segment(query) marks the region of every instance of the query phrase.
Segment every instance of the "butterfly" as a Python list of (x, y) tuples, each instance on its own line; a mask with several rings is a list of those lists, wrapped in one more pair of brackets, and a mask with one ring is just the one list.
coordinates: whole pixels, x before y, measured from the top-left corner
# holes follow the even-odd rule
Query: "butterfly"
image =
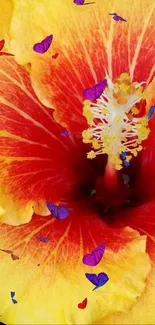
[(149, 110), (147, 115), (149, 120), (150, 119), (151, 119), (153, 114), (155, 111), (155, 106), (151, 106)]
[(82, 302), (78, 304), (78, 308), (81, 309), (85, 309), (87, 305), (88, 300), (87, 299), (86, 297)]
[(17, 302), (14, 298), (15, 294), (16, 293), (11, 291), (10, 295), (11, 294), (12, 301), (15, 305)]
[(36, 237), (38, 240), (46, 243), (50, 240), (46, 237)]
[(58, 57), (59, 53), (57, 53), (51, 56), (53, 57), (51, 58), (56, 59)]
[(101, 260), (103, 256), (105, 249), (105, 244), (100, 244), (102, 245), (97, 246), (91, 253), (84, 256), (82, 261), (83, 261), (84, 264), (90, 266), (96, 266)]
[(91, 88), (86, 88), (83, 93), (83, 96), (87, 99), (93, 101), (99, 98), (103, 92), (106, 87), (107, 83), (107, 80), (105, 79), (101, 81), (95, 85)]
[(33, 49), (34, 51), (38, 53), (43, 54), (48, 50), (51, 44), (53, 39), (53, 35), (52, 34), (48, 36), (39, 43), (34, 44)]
[(70, 214), (69, 210), (65, 207), (63, 206), (59, 207), (56, 205), (49, 202), (46, 202), (47, 207), (51, 213), (52, 213), (54, 217), (60, 220), (62, 220), (69, 216)]
[(86, 278), (93, 284), (95, 285), (95, 288), (91, 291), (93, 291), (99, 288), (105, 284), (109, 279), (109, 278), (106, 273), (102, 273), (104, 272), (100, 273), (97, 275), (95, 274), (85, 273)]
[(72, 2), (78, 5), (84, 5), (93, 4), (96, 2), (93, 2), (85, 3), (85, 0), (75, 0)]
[(111, 13), (108, 15), (112, 15), (114, 20), (118, 21), (122, 21), (127, 22), (125, 19), (120, 16), (117, 15), (117, 13)]
[(62, 132), (61, 133), (60, 135), (65, 137), (70, 135), (68, 130), (66, 130)]

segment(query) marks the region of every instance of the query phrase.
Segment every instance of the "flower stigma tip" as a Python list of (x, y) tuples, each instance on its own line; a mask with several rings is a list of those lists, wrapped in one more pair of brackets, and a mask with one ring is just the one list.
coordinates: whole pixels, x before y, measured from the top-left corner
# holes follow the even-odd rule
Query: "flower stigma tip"
[(124, 164), (127, 168), (130, 164), (130, 160), (135, 156), (136, 157), (143, 148), (141, 144), (144, 140), (148, 138), (150, 131), (148, 124), (149, 119), (147, 115), (142, 117), (136, 117), (140, 112), (136, 105), (138, 103), (147, 98), (147, 93), (142, 86), (145, 82), (140, 83), (131, 81), (130, 77), (127, 73), (123, 73), (113, 83), (108, 75), (106, 77), (107, 85), (100, 97), (95, 101), (85, 100), (83, 103), (83, 114), (87, 120), (89, 127), (82, 132), (83, 142), (92, 144), (92, 150), (87, 154), (87, 158), (92, 159), (101, 154), (107, 154), (111, 163), (115, 165), (116, 170), (122, 169)]

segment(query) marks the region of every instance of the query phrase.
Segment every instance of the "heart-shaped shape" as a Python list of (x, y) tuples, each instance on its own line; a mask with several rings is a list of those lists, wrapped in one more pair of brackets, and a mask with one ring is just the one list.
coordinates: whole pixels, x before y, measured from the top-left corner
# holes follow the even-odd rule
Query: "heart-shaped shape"
[(56, 59), (58, 57), (59, 53), (57, 53), (51, 56), (53, 57), (51, 58)]
[(33, 50), (38, 53), (43, 54), (48, 50), (51, 44), (53, 39), (53, 35), (52, 34), (48, 36), (39, 43), (37, 43), (33, 46)]
[(105, 249), (105, 245), (104, 243), (100, 245), (95, 248), (96, 249), (91, 252), (93, 253), (87, 254), (83, 257), (83, 263), (86, 265), (91, 266), (95, 266), (99, 263), (103, 256)]
[(5, 42), (5, 40), (3, 38), (0, 42), (0, 50), (2, 50), (4, 46)]
[(60, 135), (65, 137), (70, 135), (69, 131), (67, 130), (66, 130), (62, 132), (61, 133)]
[(108, 275), (106, 273), (102, 272), (97, 275), (95, 274), (85, 273), (86, 278), (93, 284), (95, 285), (95, 288), (91, 291), (93, 291), (103, 286), (109, 279)]
[(83, 309), (85, 309), (87, 305), (88, 300), (87, 299), (86, 297), (82, 302), (78, 304), (78, 308)]
[(16, 254), (11, 254), (12, 260), (19, 260), (19, 256), (15, 255)]
[(46, 243), (50, 240), (46, 237), (37, 237), (35, 238), (42, 242)]
[(91, 101), (93, 101), (99, 98), (102, 94), (107, 85), (107, 80), (105, 79), (101, 81), (95, 85), (91, 88), (86, 88), (84, 91), (83, 96), (87, 99)]
[(47, 207), (49, 210), (53, 215), (55, 217), (60, 220), (62, 220), (69, 216), (70, 214), (70, 213), (67, 207), (63, 206), (61, 206), (59, 207), (52, 203), (48, 202), (46, 202)]

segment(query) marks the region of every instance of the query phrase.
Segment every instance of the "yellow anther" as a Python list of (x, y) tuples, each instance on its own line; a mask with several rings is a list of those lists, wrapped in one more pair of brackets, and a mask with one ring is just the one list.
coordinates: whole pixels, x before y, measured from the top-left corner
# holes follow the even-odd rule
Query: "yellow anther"
[(121, 170), (123, 167), (123, 165), (116, 165), (116, 170)]
[(83, 141), (85, 143), (91, 143), (91, 140), (92, 136), (89, 132), (88, 130), (84, 130), (82, 133)]
[(93, 148), (97, 150), (100, 149), (100, 145), (96, 139), (95, 138), (92, 142)]
[(136, 149), (132, 149), (134, 150), (131, 150), (131, 153), (136, 157), (138, 154)]
[(115, 121), (119, 123), (122, 119), (122, 116), (119, 116), (115, 118), (117, 120)]
[(142, 151), (143, 149), (144, 148), (140, 145), (137, 149), (137, 151)]
[(127, 138), (123, 137), (120, 139), (125, 142), (126, 140), (127, 142)]
[(83, 106), (86, 107), (90, 107), (91, 105), (91, 101), (90, 100), (86, 100), (83, 102)]
[(91, 152), (87, 153), (87, 157), (88, 159), (92, 159), (96, 157), (96, 153), (93, 151), (89, 151)]
[(151, 131), (147, 128), (141, 125), (140, 126), (138, 129), (138, 138), (141, 140), (145, 140), (148, 136), (150, 132)]
[(102, 113), (105, 114), (109, 113), (108, 112), (108, 110), (104, 108), (103, 110), (102, 108)]
[(119, 89), (124, 92), (127, 93), (130, 88), (130, 86), (125, 84), (126, 83), (123, 83), (119, 85)]
[(126, 161), (129, 162), (132, 158), (132, 156), (130, 155), (128, 156), (126, 156)]
[(130, 77), (128, 73), (122, 73), (119, 78), (119, 80), (123, 81), (126, 80), (130, 80)]
[(98, 123), (98, 126), (103, 126), (104, 124), (105, 123), (100, 123), (102, 122)]
[(125, 148), (124, 147), (120, 147), (119, 149), (119, 153), (124, 152), (125, 152)]
[(147, 126), (148, 124), (148, 118), (144, 117), (140, 119), (140, 121), (143, 126)]
[(139, 113), (139, 109), (138, 111), (137, 107), (133, 107), (132, 110), (131, 110), (134, 115), (137, 115)]
[(137, 141), (131, 145), (134, 147), (137, 147)]
[(83, 112), (83, 116), (85, 116), (89, 125), (92, 126), (93, 124), (93, 114), (89, 107), (85, 106), (84, 107)]
[(145, 91), (143, 91), (142, 96), (143, 99), (147, 99), (148, 97), (148, 93), (145, 89)]

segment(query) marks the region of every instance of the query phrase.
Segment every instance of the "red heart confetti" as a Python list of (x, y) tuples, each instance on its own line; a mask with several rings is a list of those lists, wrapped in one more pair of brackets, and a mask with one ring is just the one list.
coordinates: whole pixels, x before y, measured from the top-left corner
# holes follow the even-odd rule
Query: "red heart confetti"
[(19, 257), (17, 255), (11, 254), (12, 260), (19, 260)]
[(82, 302), (78, 304), (78, 308), (81, 309), (85, 309), (87, 305), (87, 301), (88, 303), (87, 298), (85, 298)]
[(5, 42), (5, 40), (4, 39), (0, 41), (0, 50), (2, 50), (4, 46)]
[(51, 58), (56, 59), (58, 57), (59, 53), (57, 53), (51, 56), (53, 57)]

